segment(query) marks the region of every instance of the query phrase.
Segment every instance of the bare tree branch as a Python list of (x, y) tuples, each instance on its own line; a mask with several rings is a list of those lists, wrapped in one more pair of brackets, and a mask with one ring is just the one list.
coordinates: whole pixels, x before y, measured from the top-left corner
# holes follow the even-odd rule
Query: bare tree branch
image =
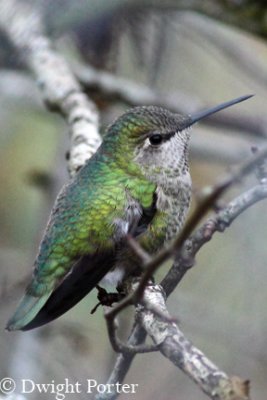
[[(206, 106), (201, 99), (192, 96), (182, 92), (164, 93), (140, 84), (104, 71), (97, 70), (90, 66), (81, 64), (75, 63), (74, 68), (77, 78), (88, 94), (97, 93), (103, 96), (105, 101), (116, 102), (121, 102), (129, 106), (148, 105), (154, 105), (164, 107), (174, 112), (188, 114), (193, 113)], [(204, 124), (222, 128), (229, 128), (239, 130), (245, 133), (253, 134), (264, 138), (267, 136), (266, 121), (264, 117), (260, 122), (258, 116), (254, 117), (245, 115), (236, 111), (234, 116), (231, 112), (226, 110), (222, 116), (220, 113), (212, 115), (207, 119), (203, 120)]]
[(117, 328), (116, 321), (112, 314), (111, 315), (108, 311), (105, 315), (106, 316), (108, 335), (109, 335), (109, 339), (114, 350), (115, 351), (119, 353), (129, 353), (131, 354), (144, 353), (156, 351), (158, 350), (157, 346), (149, 345), (144, 345), (140, 344), (132, 345), (129, 343), (125, 344), (118, 338), (117, 333), (116, 334)]
[(29, 69), (34, 73), (37, 82), (42, 94), (44, 102), (51, 109), (60, 112), (64, 117), (70, 129), (70, 137), (71, 141), (68, 165), (69, 172), (73, 176), (79, 169), (91, 156), (95, 152), (101, 141), (98, 131), (98, 113), (95, 106), (82, 91), (80, 85), (71, 71), (68, 65), (62, 57), (54, 50), (50, 41), (45, 35), (45, 31), (41, 17), (37, 10), (28, 3), (23, 1), (11, 0), (8, 1), (0, 0), (0, 25), (16, 48)]
[[(138, 314), (143, 326), (163, 355), (181, 369), (200, 386), (202, 390), (212, 398), (218, 400), (226, 400), (248, 399), (248, 385), (240, 379), (234, 380), (221, 371), (199, 350), (194, 347), (184, 336), (168, 313), (165, 302), (165, 296), (160, 286), (150, 285), (148, 283), (152, 275), (162, 263), (175, 255), (179, 258), (181, 254), (181, 249), (185, 241), (195, 228), (203, 216), (220, 196), (231, 186), (252, 170), (267, 154), (267, 148), (258, 153), (234, 173), (214, 186), (197, 208), (182, 231), (181, 235), (168, 247), (151, 259), (147, 259), (143, 252), (144, 264), (146, 270), (140, 281), (129, 295), (107, 314), (107, 326), (112, 345), (118, 351), (125, 352), (117, 363), (110, 380), (123, 378), (125, 374), (121, 371), (122, 364), (128, 369), (135, 352), (155, 350), (155, 346), (147, 346), (142, 344), (145, 337), (145, 332), (136, 325), (127, 346), (120, 342), (116, 336), (115, 318), (118, 313), (132, 303), (138, 304)], [(65, 61), (53, 49), (49, 39), (45, 37), (43, 25), (40, 15), (25, 2), (13, 0), (6, 1), (0, 0), (0, 24), (23, 58), (27, 66), (35, 75), (42, 93), (43, 98), (49, 108), (63, 114), (71, 130), (71, 148), (69, 162), (70, 175), (74, 175), (77, 171), (96, 150), (101, 141), (98, 131), (98, 113), (93, 103), (83, 94), (80, 86)], [(248, 199), (232, 212), (229, 223), (241, 212), (249, 206)], [(223, 226), (222, 220), (218, 220), (217, 230), (224, 229), (227, 225), (226, 215)], [(150, 104), (153, 95), (156, 101), (155, 93), (147, 92), (147, 100)], [(168, 277), (163, 284), (168, 287)], [(201, 244), (200, 238), (195, 248)], [(267, 197), (265, 192), (261, 197)], [(253, 198), (249, 201), (253, 204)], [(167, 107), (172, 109), (171, 104)]]
[[(117, 314), (130, 305), (139, 303), (141, 299), (147, 284), (157, 269), (165, 262), (179, 252), (182, 245), (192, 232), (208, 210), (212, 208), (217, 199), (221, 197), (223, 193), (227, 190), (234, 184), (238, 182), (247, 174), (251, 172), (267, 155), (267, 148), (265, 148), (253, 156), (234, 172), (222, 179), (212, 188), (206, 188), (207, 193), (186, 223), (179, 236), (175, 239), (173, 243), (160, 251), (150, 260), (143, 263), (144, 272), (136, 289), (121, 301), (110, 311), (106, 315), (108, 323), (110, 324), (110, 319), (115, 319)], [(138, 245), (136, 242), (136, 248)], [(140, 249), (138, 253), (140, 255)]]
[(262, 200), (267, 198), (267, 184), (261, 184), (243, 193), (232, 201), (216, 215), (208, 219), (200, 228), (196, 230), (191, 237), (187, 239), (176, 257), (173, 265), (161, 283), (168, 297), (176, 287), (187, 271), (190, 268), (194, 265), (195, 257), (197, 253), (204, 244), (211, 240), (215, 232), (223, 232), (237, 217), (251, 206)]
[[(214, 364), (198, 349), (187, 339), (175, 323), (166, 322), (161, 319), (157, 318), (154, 314), (144, 308), (141, 312), (141, 323), (145, 330), (152, 338), (154, 342), (158, 347), (160, 352), (187, 375), (191, 379), (211, 398), (215, 400), (224, 400), (249, 399), (248, 385), (239, 378), (239, 385), (235, 385), (232, 378), (229, 377)], [(165, 301), (165, 295), (160, 286), (145, 287), (144, 297), (147, 302), (157, 306), (164, 314), (168, 314)]]
[[(106, 383), (109, 384), (115, 384), (118, 382), (123, 382), (124, 379), (128, 372), (135, 355), (134, 353), (127, 352), (125, 353), (120, 353), (117, 357), (115, 364), (109, 378)], [(138, 322), (134, 326), (127, 343), (130, 346), (137, 346), (144, 342), (147, 334), (146, 332)], [(115, 390), (111, 393), (106, 393), (100, 394), (95, 397), (95, 400), (115, 400), (119, 395)]]
[[(211, 239), (214, 233), (223, 231), (243, 212), (248, 208), (263, 199), (267, 197), (267, 186), (264, 180), (263, 183), (243, 193), (232, 201), (226, 206), (216, 215), (206, 221), (190, 238), (186, 240), (179, 252), (176, 256), (174, 264), (161, 283), (167, 298), (177, 286), (184, 275), (194, 264), (195, 257), (200, 248)], [(139, 331), (143, 332), (138, 325), (134, 327), (134, 332), (130, 337), (127, 344), (131, 343), (131, 353), (126, 353), (118, 355), (115, 366), (107, 383), (114, 383), (117, 379), (120, 383), (124, 378), (134, 357), (132, 347), (135, 336)], [(226, 378), (228, 388), (234, 388), (234, 396), (238, 393), (243, 393), (241, 399), (248, 398), (248, 385), (239, 378), (230, 378)], [(155, 322), (158, 321), (154, 313), (149, 312), (147, 308), (143, 308), (143, 316), (147, 312), (149, 316), (149, 321), (155, 321), (154, 327), (159, 327), (151, 333), (145, 323), (145, 329), (153, 339), (159, 336), (158, 328), (162, 332), (159, 328), (163, 324), (166, 328), (165, 332), (167, 336), (169, 323), (159, 318), (160, 322)], [(174, 341), (169, 343), (169, 338), (163, 347), (167, 354), (176, 354), (177, 358), (174, 357), (173, 362), (179, 365), (179, 361), (185, 355), (182, 351), (180, 355), (177, 349)], [(153, 290), (158, 291), (154, 285), (145, 287), (144, 297), (148, 292), (148, 297), (150, 298), (149, 290)], [(163, 294), (158, 300), (163, 308), (165, 314), (167, 311)], [(188, 375), (196, 382), (198, 382), (199, 376), (199, 371), (194, 369), (197, 375)], [(182, 344), (184, 340), (182, 332), (177, 327), (173, 328), (171, 324), (171, 329), (178, 329)], [(201, 390), (207, 393), (209, 389), (209, 385), (206, 386), (207, 380)], [(111, 397), (106, 396), (105, 400), (114, 399), (117, 397), (114, 393)], [(221, 399), (227, 398), (234, 399), (239, 397), (218, 397)], [(224, 382), (224, 378), (222, 378), (217, 389), (220, 390), (220, 384)], [(152, 301), (153, 307), (157, 307), (157, 302)], [(263, 164), (256, 161), (255, 167)], [(220, 376), (227, 376), (220, 371)], [(204, 370), (207, 360), (207, 358), (204, 363)], [(141, 338), (145, 341), (145, 336)], [(212, 372), (208, 378), (212, 377)], [(139, 248), (136, 253), (139, 254)], [(170, 347), (168, 349), (168, 342)]]

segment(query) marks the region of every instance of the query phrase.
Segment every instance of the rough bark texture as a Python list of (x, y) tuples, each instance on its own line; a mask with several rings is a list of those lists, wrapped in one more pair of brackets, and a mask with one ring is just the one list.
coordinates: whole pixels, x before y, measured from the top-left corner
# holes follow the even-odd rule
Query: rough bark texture
[(52, 110), (60, 112), (66, 120), (70, 131), (70, 151), (68, 163), (68, 169), (72, 177), (79, 169), (92, 155), (101, 143), (101, 139), (98, 130), (99, 119), (97, 110), (93, 102), (83, 93), (80, 85), (63, 57), (54, 50), (51, 41), (45, 35), (45, 31), (41, 17), (35, 9), (25, 2), (19, 2), (15, 0), (6, 1), (0, 1), (0, 25), (16, 48), (23, 61), (26, 65), (33, 73), (40, 89), (44, 101), (48, 107)]
[[(80, 85), (66, 62), (54, 49), (50, 41), (45, 35), (42, 19), (39, 14), (26, 3), (14, 0), (5, 1), (0, 0), (0, 24), (18, 51), (26, 65), (34, 74), (45, 102), (50, 109), (63, 115), (69, 127), (71, 141), (68, 167), (72, 177), (77, 171), (96, 150), (101, 141), (98, 131), (98, 112), (93, 102), (83, 93)], [(169, 314), (166, 305), (166, 297), (160, 285), (144, 285), (141, 292), (144, 306), (137, 306), (137, 315), (142, 328), (136, 324), (127, 344), (132, 347), (140, 344), (144, 341), (146, 333), (151, 337), (161, 353), (193, 380), (211, 398), (217, 400), (249, 400), (248, 384), (237, 377), (232, 378), (222, 371), (186, 338)], [(267, 196), (266, 185), (262, 184), (239, 197), (197, 231), (184, 243), (199, 219), (192, 219), (182, 236), (176, 240), (176, 247), (171, 248), (164, 256), (155, 259), (158, 264), (154, 263), (150, 271), (150, 278), (160, 264), (179, 251), (173, 267), (162, 283), (165, 291), (169, 295), (185, 273), (193, 264), (195, 255), (199, 248), (212, 237), (213, 233), (217, 231), (222, 231), (243, 211), (252, 204)], [(108, 382), (122, 381), (134, 357), (134, 353), (125, 353), (119, 355), (116, 363)], [(211, 202), (198, 210), (200, 218), (213, 205), (215, 200), (222, 194), (224, 186), (218, 188), (217, 197), (211, 198)], [(138, 95), (133, 91), (119, 94), (121, 100), (126, 98), (128, 102), (136, 102)], [(108, 84), (107, 77), (103, 76), (99, 81), (99, 86), (108, 93)], [(234, 175), (225, 184), (229, 186), (244, 175)], [(118, 395), (113, 393), (109, 395), (99, 395), (98, 399), (115, 399)], [(246, 166), (246, 173), (256, 166), (255, 160)], [(143, 96), (152, 99), (155, 94), (143, 91)], [(111, 84), (110, 89), (112, 94), (116, 93), (116, 86)], [(201, 2), (191, 2), (196, 4), (196, 9)], [(214, 16), (218, 12), (214, 6)], [(183, 2), (178, 3), (183, 7)], [(266, 150), (261, 158), (266, 155)]]

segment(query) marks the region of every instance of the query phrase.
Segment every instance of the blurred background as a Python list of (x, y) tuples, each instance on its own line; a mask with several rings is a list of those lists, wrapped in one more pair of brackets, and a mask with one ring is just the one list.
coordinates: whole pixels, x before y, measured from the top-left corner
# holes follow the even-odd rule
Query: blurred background
[[(263, 146), (267, 136), (267, 44), (267, 7), (264, 1), (178, 1), (167, 2), (147, 1), (59, 0), (39, 1), (33, 3), (43, 15), (47, 31), (58, 51), (65, 56), (88, 93), (97, 104), (100, 112), (102, 130), (130, 105), (117, 96), (109, 96), (97, 87), (86, 84), (87, 68), (94, 68), (152, 89), (158, 96), (158, 104), (163, 95), (171, 96), (174, 107), (188, 113), (241, 95), (254, 93), (255, 97), (197, 125), (192, 132), (190, 163), (195, 193), (204, 186), (215, 182), (222, 175), (251, 154), (251, 146)], [(87, 378), (96, 379), (100, 384), (106, 381), (116, 358), (108, 339), (102, 310), (91, 316), (90, 311), (96, 303), (96, 293), (92, 293), (64, 316), (49, 325), (27, 333), (8, 333), (4, 331), (5, 324), (23, 293), (51, 207), (60, 188), (68, 179), (65, 156), (69, 146), (67, 126), (60, 116), (47, 111), (42, 103), (36, 84), (3, 31), (0, 30), (0, 228), (0, 377), (10, 376), (14, 379), (28, 378), (41, 383), (54, 381), (61, 384), (66, 377), (73, 381), (86, 382)], [(263, 200), (243, 214), (222, 234), (218, 234), (197, 254), (197, 266), (188, 273), (168, 301), (170, 313), (179, 318), (182, 330), (209, 358), (229, 374), (251, 380), (252, 399), (265, 400), (267, 391), (267, 292), (266, 243), (267, 203)], [(136, 395), (120, 395), (121, 399), (203, 400), (207, 397), (179, 370), (158, 354), (136, 356), (125, 383), (139, 383)], [(252, 176), (241, 183), (226, 196), (225, 202), (258, 182)], [(122, 337), (127, 338), (133, 315), (128, 311), (122, 315), (120, 323)], [(51, 399), (54, 395), (29, 394), (30, 399)], [(162, 278), (170, 265), (165, 265), (159, 271), (157, 279)], [(76, 399), (91, 398), (87, 394), (80, 394)], [(141, 96), (135, 102), (142, 104)]]

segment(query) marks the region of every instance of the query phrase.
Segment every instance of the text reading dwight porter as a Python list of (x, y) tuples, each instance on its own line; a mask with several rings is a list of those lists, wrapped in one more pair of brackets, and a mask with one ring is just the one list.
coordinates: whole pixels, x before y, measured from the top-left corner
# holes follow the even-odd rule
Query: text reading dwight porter
[(135, 394), (138, 388), (138, 384), (118, 383), (120, 382), (112, 383), (99, 383), (94, 379), (88, 379), (83, 382), (78, 381), (74, 382), (67, 378), (64, 379), (64, 381), (59, 383), (53, 380), (47, 383), (34, 382), (32, 379), (22, 379), (17, 382), (14, 379), (7, 377), (0, 380), (0, 393), (7, 395), (14, 393), (24, 395), (35, 394), (37, 398), (39, 394), (48, 394), (53, 396), (57, 400), (63, 400), (71, 394), (91, 394), (95, 393), (104, 394), (112, 393), (125, 394)]

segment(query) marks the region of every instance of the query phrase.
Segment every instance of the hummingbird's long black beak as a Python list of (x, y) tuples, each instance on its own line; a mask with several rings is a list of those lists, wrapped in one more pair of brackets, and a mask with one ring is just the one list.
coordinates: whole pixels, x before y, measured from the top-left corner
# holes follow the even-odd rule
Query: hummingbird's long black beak
[(236, 104), (244, 101), (254, 96), (255, 95), (245, 95), (229, 101), (220, 104), (216, 106), (203, 111), (201, 111), (189, 116), (190, 121), (188, 126), (192, 125), (198, 121), (210, 115), (229, 107)]

